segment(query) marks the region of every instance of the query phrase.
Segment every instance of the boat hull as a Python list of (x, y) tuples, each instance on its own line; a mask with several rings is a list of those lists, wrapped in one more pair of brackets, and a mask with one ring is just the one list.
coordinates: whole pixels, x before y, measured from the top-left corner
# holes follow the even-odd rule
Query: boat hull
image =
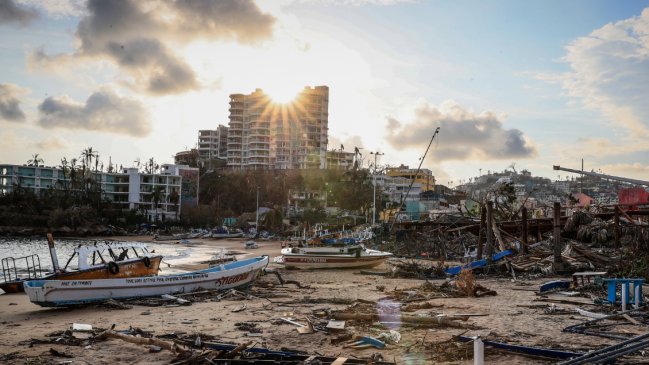
[(25, 291), (33, 303), (46, 307), (62, 307), (104, 301), (110, 299), (124, 299), (157, 296), (167, 294), (186, 293), (201, 290), (226, 289), (245, 286), (253, 282), (257, 278), (268, 263), (268, 256), (261, 256), (255, 258), (231, 263), (203, 270), (177, 275), (113, 279), (81, 280), (37, 280), (24, 283)]
[(276, 258), (275, 262), (283, 265), (288, 269), (346, 269), (369, 268), (377, 266), (386, 261), (391, 255), (387, 254), (385, 255), (380, 255), (356, 257), (351, 255), (333, 255), (329, 256), (321, 255), (283, 255)]
[[(39, 280), (85, 280), (104, 279), (125, 278), (147, 276), (156, 275), (159, 270), (159, 266), (163, 256), (150, 256), (148, 267), (144, 259), (115, 262), (118, 268), (117, 273), (113, 274), (106, 265), (91, 268), (83, 270), (78, 270), (48, 275)], [(26, 280), (18, 280), (0, 284), (0, 288), (7, 293), (13, 293), (24, 292), (24, 288), (23, 284)]]

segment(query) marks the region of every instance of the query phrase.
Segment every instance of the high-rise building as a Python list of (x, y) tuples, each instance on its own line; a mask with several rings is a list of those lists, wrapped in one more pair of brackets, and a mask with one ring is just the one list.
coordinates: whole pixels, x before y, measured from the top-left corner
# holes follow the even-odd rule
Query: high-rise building
[(202, 161), (206, 161), (214, 159), (227, 159), (228, 126), (219, 125), (216, 130), (199, 130), (198, 145), (199, 159)]
[(305, 87), (291, 103), (274, 103), (271, 98), (260, 89), (256, 89), (253, 93), (247, 95), (241, 94), (230, 94), (230, 118), (227, 145), (227, 163), (229, 167), (244, 169), (292, 169), (325, 168), (328, 137), (328, 99), (329, 89), (326, 85), (325, 86)]

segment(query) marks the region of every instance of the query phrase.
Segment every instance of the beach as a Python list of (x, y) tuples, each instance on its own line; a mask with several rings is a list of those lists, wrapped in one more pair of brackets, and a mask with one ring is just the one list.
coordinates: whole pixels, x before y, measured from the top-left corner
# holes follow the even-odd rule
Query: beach
[[(583, 322), (585, 318), (574, 314), (550, 316), (532, 302), (538, 298), (534, 291), (549, 278), (541, 279), (475, 276), (481, 286), (497, 291), (497, 295), (477, 298), (436, 298), (429, 301), (434, 308), (416, 310), (407, 314), (432, 316), (442, 313), (449, 315), (472, 314), (469, 320), (459, 322), (468, 328), (457, 328), (442, 326), (412, 327), (402, 323), (391, 323), (380, 326), (373, 322), (347, 321), (346, 330), (354, 335), (376, 337), (393, 329), (402, 336), (398, 343), (390, 344), (384, 349), (373, 348), (358, 350), (343, 347), (343, 343), (332, 343), (339, 335), (317, 330), (311, 334), (298, 334), (296, 326), (279, 319), (289, 317), (302, 324), (328, 311), (361, 308), (382, 311), (386, 308), (397, 308), (404, 304), (388, 299), (386, 293), (399, 289), (419, 290), (426, 281), (415, 279), (394, 279), (382, 276), (361, 274), (359, 270), (285, 270), (273, 263), (273, 257), (279, 254), (282, 244), (278, 241), (258, 241), (259, 249), (244, 250), (244, 240), (218, 240), (196, 239), (189, 245), (204, 253), (219, 253), (222, 247), (240, 253), (239, 259), (261, 255), (270, 255), (269, 269), (276, 269), (285, 282), (298, 282), (281, 285), (276, 275), (268, 274), (260, 278), (247, 293), (256, 296), (248, 299), (236, 295), (218, 300), (214, 297), (187, 305), (155, 306), (134, 305), (129, 309), (116, 309), (103, 305), (56, 309), (40, 307), (29, 302), (25, 294), (0, 294), (0, 355), (14, 354), (5, 363), (19, 364), (28, 363), (37, 357), (57, 363), (64, 360), (72, 364), (167, 364), (174, 356), (166, 350), (151, 354), (146, 347), (113, 339), (84, 346), (63, 345), (52, 343), (29, 345), (32, 339), (47, 340), (50, 333), (70, 329), (74, 323), (87, 324), (95, 328), (107, 329), (114, 325), (116, 331), (127, 330), (131, 327), (152, 332), (157, 336), (174, 333), (211, 336), (221, 342), (239, 344), (252, 341), (254, 346), (278, 350), (283, 348), (330, 356), (367, 357), (379, 352), (385, 360), (403, 364), (428, 364), (432, 363), (471, 364), (473, 344), (463, 345), (450, 340), (458, 335), (498, 338), (511, 343), (559, 348), (586, 349), (613, 343), (606, 339), (565, 333), (560, 330), (567, 325)], [(553, 363), (545, 360), (487, 350), (487, 363), (516, 364)], [(208, 266), (190, 259), (163, 270), (194, 270)], [(51, 348), (73, 357), (64, 359), (51, 354)], [(152, 237), (128, 237), (128, 240), (150, 241)], [(434, 286), (441, 285), (445, 280), (430, 280)], [(373, 270), (387, 270), (385, 266)], [(560, 305), (571, 309), (575, 306)]]

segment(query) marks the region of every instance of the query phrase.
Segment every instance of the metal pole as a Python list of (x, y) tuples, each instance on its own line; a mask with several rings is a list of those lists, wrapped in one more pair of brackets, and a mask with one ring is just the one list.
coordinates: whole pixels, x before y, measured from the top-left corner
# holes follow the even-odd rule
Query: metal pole
[(493, 214), (493, 202), (489, 201), (485, 204), (487, 205), (486, 214), (486, 249), (487, 261), (490, 265), (492, 261), (493, 249), (493, 233), (492, 229), (493, 225), (492, 226)]
[(483, 254), (483, 248), (485, 239), (486, 231), (485, 233), (486, 219), (486, 209), (484, 204), (480, 204), (480, 224), (478, 240), (477, 255), (476, 259), (481, 261)]
[(561, 204), (558, 202), (554, 202), (554, 217), (553, 222), (554, 228), (553, 232), (554, 240), (553, 254), (554, 258), (553, 263), (553, 269), (555, 273), (564, 271), (562, 256), (561, 229)]
[(484, 345), (483, 341), (479, 338), (475, 338), (474, 341), (474, 365), (484, 365)]
[(521, 248), (523, 253), (528, 253), (528, 219), (527, 221), (528, 215), (527, 209), (524, 205), (521, 210), (522, 235), (522, 239), (521, 242), (522, 246)]
[(53, 272), (57, 274), (60, 270), (54, 242), (53, 237), (51, 233), (47, 233), (48, 246), (49, 246), (50, 253), (53, 266)]
[(375, 162), (375, 168), (373, 176), (373, 197), (372, 220), (372, 224), (374, 227), (375, 223), (376, 211), (376, 155), (377, 157), (376, 153), (374, 156)]
[(256, 224), (255, 226), (256, 234), (259, 234), (258, 220), (259, 216), (259, 187), (257, 187), (256, 204), (257, 208), (256, 209)]

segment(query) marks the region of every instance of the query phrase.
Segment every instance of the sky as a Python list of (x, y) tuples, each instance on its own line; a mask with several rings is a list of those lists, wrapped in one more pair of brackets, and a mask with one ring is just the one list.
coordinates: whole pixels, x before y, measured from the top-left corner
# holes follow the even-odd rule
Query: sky
[(423, 166), (432, 170), (439, 183), (456, 185), (488, 172), (514, 168), (554, 179), (564, 179), (571, 174), (552, 170), (552, 164), (579, 169), (583, 158), (585, 170), (649, 181), (649, 1), (581, 0), (400, 1), (396, 0), (223, 0), (219, 1), (77, 0), (0, 0), (0, 163), (25, 163), (38, 153), (49, 167), (59, 165), (62, 158), (78, 157), (84, 148), (93, 147), (107, 166), (109, 158), (115, 165), (132, 166), (136, 159), (172, 163), (174, 153), (196, 146), (198, 131), (228, 124), (229, 95), (262, 89), (279, 101), (288, 100), (306, 86), (329, 85), (329, 149), (360, 147), (366, 166), (380, 152), (379, 165), (417, 167), (437, 126), (440, 130), (424, 159)]

